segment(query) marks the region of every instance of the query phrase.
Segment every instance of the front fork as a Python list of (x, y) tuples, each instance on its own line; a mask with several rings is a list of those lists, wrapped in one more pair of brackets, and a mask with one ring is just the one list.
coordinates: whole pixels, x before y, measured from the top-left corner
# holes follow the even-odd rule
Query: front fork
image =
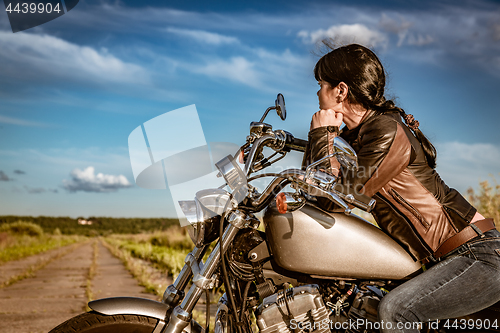
[[(169, 324), (164, 333), (181, 333), (185, 327), (187, 327), (191, 320), (193, 310), (202, 294), (203, 290), (213, 288), (213, 276), (220, 262), (221, 254), (225, 252), (240, 229), (246, 226), (248, 222), (244, 213), (236, 210), (228, 214), (227, 220), (229, 223), (223, 235), (212, 252), (204, 265), (200, 265), (202, 258), (208, 247), (208, 244), (198, 249), (197, 247), (186, 257), (184, 266), (174, 283), (167, 288), (163, 296), (162, 302), (169, 306), (169, 310), (166, 315), (166, 320)], [(184, 298), (184, 290), (192, 277), (193, 279), (193, 284)], [(182, 303), (178, 305), (181, 299)]]

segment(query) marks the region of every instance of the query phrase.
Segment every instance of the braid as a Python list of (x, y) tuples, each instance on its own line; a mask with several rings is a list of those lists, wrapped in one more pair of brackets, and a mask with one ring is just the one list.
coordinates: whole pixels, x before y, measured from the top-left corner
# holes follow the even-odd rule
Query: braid
[(395, 111), (399, 113), (404, 120), (406, 125), (414, 132), (415, 136), (419, 141), (423, 149), (426, 159), (428, 165), (433, 169), (436, 167), (436, 162), (437, 152), (435, 148), (430, 141), (422, 132), (419, 128), (419, 122), (410, 114), (406, 114), (402, 108), (396, 106), (392, 100), (387, 100), (383, 96), (378, 103), (371, 108), (380, 113)]

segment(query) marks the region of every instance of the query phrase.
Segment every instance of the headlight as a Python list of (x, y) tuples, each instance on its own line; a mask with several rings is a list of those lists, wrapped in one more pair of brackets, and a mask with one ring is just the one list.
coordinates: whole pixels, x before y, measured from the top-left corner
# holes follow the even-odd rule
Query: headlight
[(196, 222), (191, 224), (189, 235), (196, 246), (199, 247), (212, 242), (219, 236), (220, 224), (221, 218), (225, 211), (231, 208), (231, 196), (228, 192), (221, 189), (208, 189), (197, 192), (195, 199), (196, 209)]

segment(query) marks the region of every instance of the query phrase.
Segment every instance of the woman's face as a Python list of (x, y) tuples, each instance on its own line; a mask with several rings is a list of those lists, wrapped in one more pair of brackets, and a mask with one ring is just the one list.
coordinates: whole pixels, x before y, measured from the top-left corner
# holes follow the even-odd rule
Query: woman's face
[(317, 93), (319, 102), (319, 106), (322, 110), (326, 109), (330, 109), (337, 110), (342, 106), (337, 102), (338, 100), (337, 95), (338, 97), (338, 87), (334, 87), (332, 88), (330, 84), (325, 81), (321, 80), (317, 83), (321, 86)]

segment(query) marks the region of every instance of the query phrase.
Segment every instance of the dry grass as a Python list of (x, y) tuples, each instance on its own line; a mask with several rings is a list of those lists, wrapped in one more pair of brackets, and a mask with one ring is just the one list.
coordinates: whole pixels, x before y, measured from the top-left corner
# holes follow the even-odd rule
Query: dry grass
[(492, 174), (492, 184), (489, 183), (489, 181), (484, 181), (479, 184), (480, 186), (478, 192), (471, 188), (469, 188), (467, 192), (468, 196), (468, 200), (477, 208), (478, 212), (482, 214), (486, 218), (493, 218), (495, 222), (497, 229), (500, 230), (500, 186), (497, 182), (494, 176)]
[[(87, 300), (87, 303), (93, 300), (92, 283), (92, 281), (96, 274), (97, 266), (97, 259), (99, 254), (98, 245), (98, 240), (94, 240), (92, 245), (93, 251), (92, 261), (87, 274), (86, 287), (85, 292)], [(87, 304), (86, 304), (84, 308), (84, 311), (90, 311), (90, 309)]]
[(4, 288), (26, 278), (33, 277), (35, 274), (35, 272), (43, 268), (51, 262), (62, 257), (63, 256), (72, 251), (77, 247), (85, 244), (81, 242), (74, 245), (57, 253), (50, 257), (45, 260), (40, 261), (34, 265), (31, 266), (21, 273), (10, 277), (6, 282), (0, 283), (0, 289)]
[(6, 262), (19, 259), (53, 249), (85, 240), (86, 238), (82, 236), (72, 235), (53, 235), (44, 233), (42, 229), (39, 225), (33, 223), (20, 221), (12, 223), (5, 223), (0, 226), (0, 265)]
[(187, 254), (192, 250), (194, 246), (185, 229), (176, 226), (170, 228), (165, 231), (159, 231), (152, 233), (148, 233), (129, 235), (113, 235), (106, 238), (107, 242), (114, 247), (127, 252), (129, 256), (147, 261), (159, 270), (167, 272), (174, 280), (184, 265), (184, 260)]
[(152, 265), (146, 261), (133, 257), (128, 250), (119, 247), (119, 243), (109, 238), (103, 240), (103, 245), (110, 250), (113, 255), (121, 260), (141, 286), (145, 287), (147, 292), (157, 295), (160, 301), (164, 291), (168, 285), (172, 283), (172, 280), (167, 278), (167, 275), (156, 269)]

